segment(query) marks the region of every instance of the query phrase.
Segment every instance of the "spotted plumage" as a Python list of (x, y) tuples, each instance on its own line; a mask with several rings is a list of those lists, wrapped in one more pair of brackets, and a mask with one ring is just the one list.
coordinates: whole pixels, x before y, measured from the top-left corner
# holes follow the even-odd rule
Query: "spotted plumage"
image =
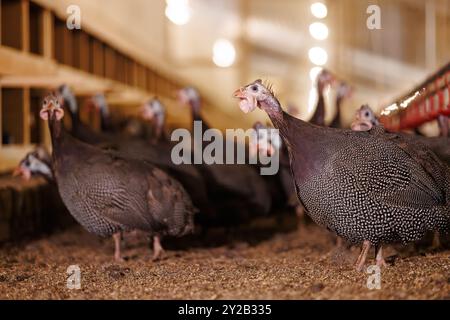
[[(377, 131), (369, 132), (357, 132), (315, 126), (293, 117), (283, 111), (277, 99), (257, 81), (250, 86), (258, 85), (257, 91), (244, 87), (235, 92), (235, 96), (245, 102), (255, 100), (258, 107), (266, 111), (288, 147), (290, 162), (298, 197), (313, 220), (353, 243), (364, 243), (365, 249), (358, 260), (357, 268), (362, 269), (367, 253), (367, 246), (374, 245), (377, 249), (377, 262), (384, 264), (380, 250), (380, 244), (400, 241), (404, 243), (420, 239), (427, 231), (435, 230), (446, 231), (450, 230), (450, 171), (428, 148), (418, 149), (399, 135), (386, 135)], [(251, 109), (245, 104), (243, 111)]]
[[(167, 235), (172, 236), (181, 236), (193, 230), (193, 216), (195, 210), (188, 195), (180, 183), (155, 166), (143, 160), (126, 158), (116, 152), (104, 150), (79, 141), (66, 132), (61, 123), (63, 112), (57, 100), (51, 97), (46, 99), (40, 116), (45, 120), (49, 120), (49, 125), (53, 144), (52, 164), (54, 175), (59, 192), (64, 203), (75, 219), (90, 232), (103, 237), (110, 236), (124, 231), (136, 229), (142, 230), (155, 237), (155, 248), (160, 251), (159, 237)], [(116, 258), (120, 260), (120, 248), (116, 239)]]

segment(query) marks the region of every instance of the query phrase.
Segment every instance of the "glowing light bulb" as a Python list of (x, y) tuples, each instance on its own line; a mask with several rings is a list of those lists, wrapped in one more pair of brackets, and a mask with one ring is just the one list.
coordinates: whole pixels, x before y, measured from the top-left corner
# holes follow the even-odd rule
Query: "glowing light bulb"
[(223, 39), (219, 39), (214, 43), (213, 50), (213, 61), (217, 66), (225, 68), (226, 67), (230, 67), (235, 61), (236, 55), (236, 51), (234, 46), (229, 40)]
[(318, 76), (323, 69), (324, 68), (316, 66), (312, 68), (311, 69), (309, 75), (312, 82), (315, 83), (316, 80)]
[(188, 23), (191, 17), (191, 11), (188, 0), (166, 0), (166, 5), (165, 14), (168, 19), (172, 22), (177, 25), (184, 25)]
[(327, 7), (324, 3), (318, 2), (314, 3), (313, 3), (310, 8), (312, 13), (314, 17), (321, 19), (326, 17), (327, 15)]
[(329, 31), (327, 25), (321, 22), (314, 22), (309, 26), (309, 30), (312, 37), (318, 40), (324, 40), (328, 38)]
[(309, 56), (310, 61), (314, 64), (320, 66), (322, 66), (326, 64), (328, 60), (328, 56), (327, 51), (320, 47), (314, 47), (310, 49), (308, 54)]

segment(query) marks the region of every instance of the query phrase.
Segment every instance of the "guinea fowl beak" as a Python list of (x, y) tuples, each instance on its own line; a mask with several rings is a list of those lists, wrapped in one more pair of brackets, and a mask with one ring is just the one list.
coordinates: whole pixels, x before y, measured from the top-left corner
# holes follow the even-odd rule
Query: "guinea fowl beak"
[(17, 166), (19, 167), (15, 168), (12, 174), (13, 177), (15, 177), (19, 176), (23, 178), (23, 180), (27, 181), (30, 180), (31, 176), (31, 172), (27, 169), (22, 167), (23, 166)]
[(243, 88), (241, 88), (237, 89), (233, 94), (234, 99), (235, 98), (242, 99), (246, 99), (246, 97), (242, 89)]

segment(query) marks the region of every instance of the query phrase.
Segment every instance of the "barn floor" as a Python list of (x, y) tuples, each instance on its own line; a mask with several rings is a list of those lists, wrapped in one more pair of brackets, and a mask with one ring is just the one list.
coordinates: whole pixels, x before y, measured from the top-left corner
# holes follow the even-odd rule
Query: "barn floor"
[[(433, 251), (428, 249), (413, 250), (413, 245), (399, 250), (388, 246), (390, 266), (381, 272), (381, 290), (369, 290), (366, 285), (369, 274), (353, 270), (352, 265), (358, 253), (358, 248), (336, 250), (334, 246), (334, 239), (325, 230), (309, 223), (300, 230), (277, 232), (262, 224), (249, 230), (241, 230), (230, 236), (223, 232), (208, 235), (208, 248), (202, 247), (198, 239), (179, 239), (175, 241), (166, 241), (166, 251), (162, 260), (153, 263), (147, 241), (142, 235), (130, 234), (125, 237), (124, 251), (127, 261), (123, 263), (112, 262), (113, 241), (99, 239), (90, 235), (77, 226), (56, 234), (21, 245), (7, 245), (0, 249), (0, 299), (7, 299), (413, 299), (450, 299), (450, 250)], [(71, 290), (66, 288), (67, 271), (68, 265), (78, 265), (81, 270), (81, 290)], [(227, 241), (231, 237), (238, 240)]]

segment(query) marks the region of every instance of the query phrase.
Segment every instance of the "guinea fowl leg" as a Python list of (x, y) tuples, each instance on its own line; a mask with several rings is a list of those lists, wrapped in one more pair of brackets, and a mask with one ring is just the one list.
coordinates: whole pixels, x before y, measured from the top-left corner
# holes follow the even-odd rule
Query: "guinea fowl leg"
[(161, 244), (160, 237), (158, 236), (154, 236), (153, 239), (153, 259), (154, 261), (159, 259), (160, 255), (164, 252), (164, 250)]
[(440, 236), (438, 231), (434, 231), (433, 236), (432, 244), (431, 248), (434, 249), (439, 249), (441, 247)]
[(115, 250), (114, 257), (117, 262), (123, 262), (124, 260), (121, 255), (121, 245), (122, 233), (120, 232), (116, 232), (118, 233), (113, 234), (113, 237), (115, 245)]
[(363, 268), (367, 257), (368, 252), (371, 246), (371, 245), (370, 241), (367, 241), (367, 240), (363, 242), (363, 244), (361, 252), (356, 262), (356, 267), (357, 271), (362, 271)]
[(376, 246), (376, 262), (377, 266), (382, 267), (387, 267), (387, 265), (383, 257), (382, 250), (382, 246), (380, 245), (378, 246)]

